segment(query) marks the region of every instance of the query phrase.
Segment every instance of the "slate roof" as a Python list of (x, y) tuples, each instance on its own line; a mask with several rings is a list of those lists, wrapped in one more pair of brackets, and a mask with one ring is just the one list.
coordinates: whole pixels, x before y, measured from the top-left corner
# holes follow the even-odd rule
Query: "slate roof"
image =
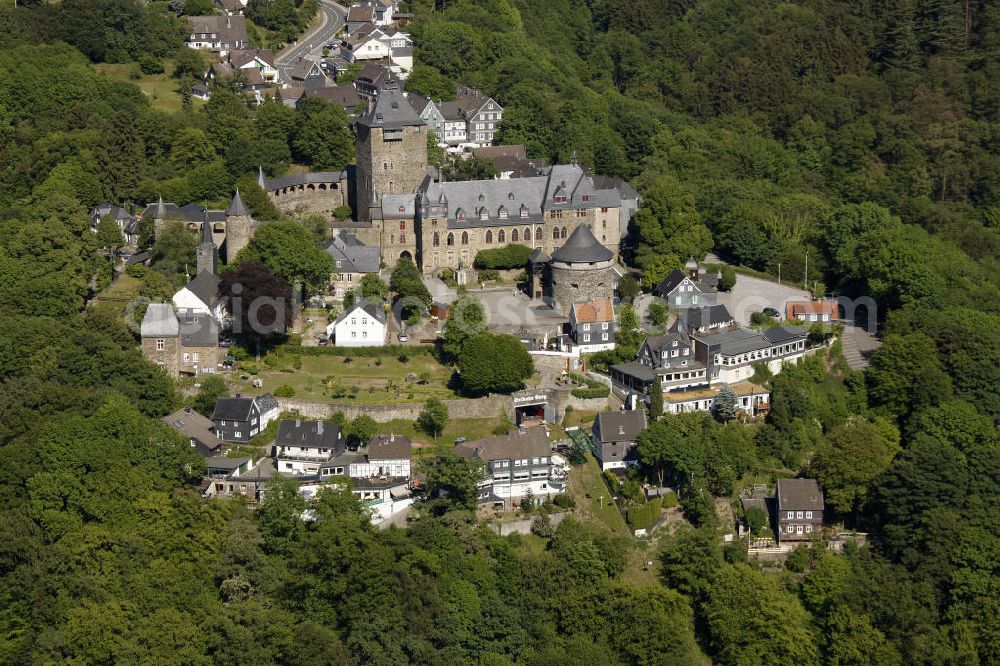
[(611, 322), (615, 320), (615, 315), (612, 303), (609, 299), (598, 299), (580, 303), (574, 303), (572, 306), (575, 319), (577, 323)]
[(210, 469), (217, 469), (231, 472), (237, 470), (241, 466), (249, 462), (251, 459), (244, 457), (238, 457), (216, 456), (205, 459), (206, 467)]
[(248, 217), (251, 215), (250, 211), (241, 198), (238, 188), (236, 190), (230, 205), (226, 211), (227, 216), (244, 216)]
[(142, 337), (175, 337), (179, 335), (179, 323), (172, 304), (166, 303), (150, 303), (147, 308), (140, 327), (140, 333)]
[(350, 85), (336, 85), (321, 88), (317, 88), (309, 90), (303, 93), (305, 97), (318, 97), (342, 107), (346, 110), (352, 110), (361, 103), (361, 99), (354, 87)]
[(344, 441), (340, 426), (336, 423), (325, 423), (321, 421), (306, 421), (298, 419), (294, 420), (282, 420), (279, 425), (275, 442), (275, 446), (292, 446), (318, 448), (326, 448), (337, 453), (344, 451)]
[(503, 145), (480, 147), (473, 148), (473, 156), (491, 160), (503, 157), (512, 158), (521, 161), (527, 160), (525, 145), (519, 144)]
[(458, 453), (485, 461), (512, 459), (522, 459), (538, 457), (546, 457), (551, 455), (551, 447), (544, 428), (532, 428), (522, 433), (516, 431), (500, 436), (489, 437), (472, 442), (467, 442), (456, 447)]
[(824, 507), (824, 496), (815, 479), (777, 479), (777, 498), (779, 511), (788, 510), (809, 510), (822, 511)]
[(214, 411), (212, 417), (212, 421), (218, 421), (222, 420), (231, 421), (247, 421), (250, 416), (252, 406), (254, 402), (253, 398), (249, 397), (221, 397), (217, 399)]
[(766, 330), (763, 334), (768, 341), (773, 344), (780, 344), (790, 340), (802, 338), (808, 335), (807, 329), (801, 327), (787, 326), (782, 326)]
[(552, 259), (541, 247), (537, 247), (532, 253), (529, 257), (528, 262), (534, 264), (542, 264), (547, 263)]
[(387, 81), (382, 87), (373, 105), (355, 121), (360, 125), (371, 128), (394, 129), (400, 129), (413, 126), (425, 126), (425, 121), (419, 117), (405, 98), (398, 84), (394, 81)]
[(370, 6), (354, 5), (349, 8), (347, 19), (348, 22), (369, 22), (374, 20), (374, 7)]
[(376, 273), (380, 270), (381, 260), (379, 249), (374, 246), (368, 246), (359, 241), (354, 233), (341, 232), (330, 241), (326, 248), (327, 252), (333, 257), (337, 271), (345, 273)]
[(736, 355), (767, 348), (771, 345), (761, 334), (753, 330), (742, 328), (712, 334), (696, 336), (696, 340), (710, 347), (716, 348), (716, 352), (725, 355)]
[(384, 308), (363, 298), (359, 298), (355, 303), (354, 307), (344, 312), (335, 320), (334, 325), (338, 324), (345, 320), (348, 316), (360, 309), (367, 314), (383, 324), (387, 323)]
[(213, 274), (208, 271), (203, 270), (194, 278), (188, 282), (185, 286), (191, 292), (209, 308), (214, 308), (218, 300), (218, 278)]
[(422, 114), (425, 109), (430, 105), (433, 104), (432, 100), (416, 93), (409, 93), (407, 96), (407, 100), (418, 115)]
[(613, 257), (613, 253), (599, 242), (586, 224), (580, 224), (574, 229), (569, 238), (563, 245), (552, 253), (553, 262), (572, 263), (593, 263), (607, 261)]
[(723, 325), (734, 320), (725, 305), (718, 304), (710, 306), (685, 308), (678, 311), (678, 321), (682, 323), (689, 331), (694, 331), (703, 327)]
[(245, 17), (241, 16), (188, 16), (188, 23), (191, 34), (218, 34), (214, 41), (248, 42)]
[(262, 413), (275, 409), (278, 409), (279, 406), (274, 396), (270, 393), (265, 393), (256, 397), (255, 400), (260, 411)]
[(214, 433), (214, 425), (212, 421), (189, 407), (185, 407), (161, 418), (163, 422), (171, 426), (186, 437), (193, 438), (200, 442), (208, 449), (215, 450), (223, 443)]
[(597, 415), (593, 427), (593, 432), (596, 440), (602, 443), (621, 441), (635, 441), (639, 433), (646, 429), (647, 425), (646, 413), (644, 409), (613, 412), (602, 412)]
[(375, 435), (368, 443), (368, 447), (367, 456), (369, 460), (382, 460), (411, 459), (412, 453), (412, 444), (409, 438), (399, 435), (393, 435)]
[(337, 172), (311, 172), (298, 174), (294, 174), (276, 178), (264, 178), (261, 184), (258, 176), (258, 181), (265, 190), (274, 191), (282, 188), (308, 184), (311, 183), (338, 183), (347, 179), (347, 171), (339, 171)]
[(163, 210), (159, 211), (159, 203), (148, 204), (143, 211), (143, 217), (148, 213), (155, 215), (164, 215), (159, 219), (174, 220), (201, 223), (206, 219), (210, 222), (225, 222), (225, 211), (212, 211), (196, 204), (188, 204), (180, 206), (170, 202), (164, 202), (162, 206)]
[(269, 49), (263, 49), (256, 48), (252, 49), (242, 49), (229, 52), (228, 59), (230, 65), (235, 68), (239, 68), (258, 58), (265, 63), (273, 67), (275, 63), (273, 52)]
[[(717, 292), (719, 277), (717, 273), (700, 273), (698, 279), (690, 278), (689, 274), (679, 269), (674, 269), (655, 287), (654, 292), (664, 297), (668, 296), (672, 292), (687, 278), (703, 293)], [(690, 270), (697, 269), (697, 263)]]
[(219, 339), (219, 328), (218, 323), (211, 315), (182, 312), (177, 315), (179, 323), (182, 347), (217, 347)]
[[(658, 362), (662, 357), (662, 353), (671, 349), (679, 349), (689, 347), (689, 339), (681, 333), (675, 332), (664, 335), (652, 335), (645, 338), (644, 343), (651, 351)], [(673, 342), (678, 342), (675, 347)]]
[(612, 365), (611, 369), (626, 375), (632, 376), (645, 382), (650, 382), (655, 380), (657, 376), (656, 372), (650, 368), (640, 363), (632, 361), (627, 363)]

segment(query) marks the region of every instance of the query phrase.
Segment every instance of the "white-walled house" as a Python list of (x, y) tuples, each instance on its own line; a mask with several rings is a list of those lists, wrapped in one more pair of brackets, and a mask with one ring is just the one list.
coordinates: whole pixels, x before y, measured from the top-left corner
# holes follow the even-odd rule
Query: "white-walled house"
[(561, 493), (565, 488), (569, 465), (559, 456), (552, 453), (546, 430), (541, 427), (526, 430), (464, 443), (456, 447), (456, 453), (470, 459), (482, 461), (484, 465), (484, 478), (479, 482), (477, 499), (481, 503), (492, 503), (505, 509), (514, 507), (519, 501), (530, 493), (537, 503), (543, 502), (545, 497)]
[(392, 434), (388, 435), (376, 435), (369, 441), (366, 453), (362, 459), (350, 464), (348, 470), (348, 475), (352, 478), (402, 478), (409, 479), (411, 472), (411, 440), (403, 436)]
[(210, 315), (218, 322), (222, 321), (224, 314), (224, 308), (222, 300), (218, 296), (218, 277), (207, 271), (202, 271), (173, 295), (172, 300), (175, 307), (178, 311)]
[(327, 327), (327, 335), (336, 346), (347, 347), (361, 347), (384, 346), (386, 338), (386, 315), (383, 307), (362, 298)]
[(574, 303), (570, 310), (569, 325), (571, 338), (580, 353), (591, 353), (613, 349), (615, 345), (615, 312), (610, 299), (597, 299), (580, 303)]
[(332, 458), (343, 453), (345, 449), (345, 443), (342, 431), (337, 423), (325, 423), (321, 421), (305, 421), (297, 420), (284, 420), (280, 422), (274, 446), (274, 454), (278, 472), (285, 475), (318, 475), (322, 465)]

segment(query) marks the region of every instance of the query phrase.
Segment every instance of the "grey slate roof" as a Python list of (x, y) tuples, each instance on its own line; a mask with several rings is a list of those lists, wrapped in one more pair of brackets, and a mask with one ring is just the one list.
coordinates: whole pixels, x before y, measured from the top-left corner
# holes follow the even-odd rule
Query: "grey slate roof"
[(210, 450), (216, 450), (223, 442), (214, 434), (214, 425), (212, 421), (189, 407), (185, 407), (171, 414), (164, 416), (161, 420), (174, 428), (186, 437), (193, 438), (197, 440)]
[(540, 247), (535, 249), (529, 257), (529, 263), (536, 264), (541, 264), (548, 263), (552, 258)]
[(218, 347), (219, 335), (219, 325), (211, 315), (182, 312), (177, 315), (179, 322), (182, 346), (189, 347)]
[(247, 397), (221, 397), (217, 399), (212, 418), (213, 422), (222, 420), (231, 421), (248, 421), (253, 403), (253, 398)]
[(380, 270), (381, 261), (379, 249), (373, 246), (368, 246), (359, 241), (354, 233), (341, 232), (331, 240), (325, 249), (334, 259), (336, 270), (343, 273), (376, 273)]
[(773, 344), (779, 344), (791, 340), (804, 337), (809, 334), (806, 328), (790, 326), (782, 326), (766, 330), (763, 334), (766, 339)]
[(212, 211), (196, 204), (187, 204), (183, 206), (179, 206), (174, 203), (164, 202), (161, 209), (158, 203), (149, 203), (143, 211), (143, 216), (149, 213), (162, 219), (202, 223), (206, 218), (210, 222), (224, 222), (226, 218), (225, 211)]
[(824, 496), (815, 479), (777, 479), (777, 498), (779, 510), (809, 510), (822, 511), (824, 507)]
[(251, 461), (245, 457), (237, 457), (235, 458), (223, 456), (217, 456), (205, 459), (206, 467), (211, 470), (223, 470), (231, 472), (236, 470), (243, 465)]
[(276, 178), (268, 178), (265, 176), (262, 184), (260, 176), (258, 178), (258, 183), (266, 190), (272, 191), (287, 187), (310, 184), (323, 183), (338, 183), (347, 179), (347, 171), (338, 171), (336, 172), (311, 172), (299, 174), (293, 174)]
[(189, 30), (191, 34), (217, 34), (215, 41), (246, 42), (248, 41), (245, 17), (241, 16), (188, 16)]
[(248, 217), (252, 214), (243, 201), (237, 188), (229, 207), (226, 211), (227, 216), (244, 216)]
[(551, 455), (551, 446), (547, 438), (544, 428), (532, 428), (522, 433), (516, 431), (500, 436), (489, 437), (472, 442), (466, 442), (455, 448), (457, 453), (484, 461), (546, 457)]
[(611, 366), (612, 369), (623, 374), (631, 376), (645, 382), (650, 382), (655, 380), (657, 375), (652, 369), (640, 363), (634, 362), (623, 363)]
[(279, 407), (279, 406), (274, 396), (270, 393), (264, 393), (255, 398), (258, 408), (263, 413)]
[(217, 277), (211, 273), (203, 270), (194, 278), (184, 286), (210, 308), (214, 307), (218, 300), (218, 286), (219, 282)]
[(635, 441), (639, 433), (646, 429), (647, 425), (646, 414), (644, 409), (626, 411), (598, 413), (592, 429), (596, 440), (602, 443), (621, 441)]
[(367, 456), (369, 460), (381, 460), (410, 459), (412, 454), (411, 448), (412, 444), (409, 438), (399, 435), (393, 435), (375, 435), (368, 443), (368, 449)]
[(337, 423), (326, 423), (322, 421), (282, 420), (279, 425), (275, 446), (303, 446), (317, 448), (326, 448), (331, 450), (332, 455), (343, 451), (345, 446), (341, 429)]
[(388, 80), (382, 87), (374, 103), (356, 122), (360, 125), (373, 128), (394, 129), (400, 129), (413, 126), (425, 126), (425, 121), (419, 117), (405, 98), (397, 82)]
[(732, 316), (729, 312), (725, 305), (720, 304), (704, 307), (694, 307), (683, 309), (678, 312), (678, 322), (681, 322), (690, 332), (702, 327), (725, 324), (733, 320)]
[(334, 325), (339, 324), (350, 315), (360, 309), (367, 314), (381, 323), (386, 324), (386, 315), (383, 307), (371, 302), (364, 298), (360, 298), (355, 302), (354, 307), (344, 312), (335, 320)]
[(150, 303), (147, 308), (140, 327), (140, 333), (142, 337), (175, 337), (179, 335), (180, 326), (172, 305), (168, 303)]
[(572, 263), (593, 263), (607, 261), (613, 257), (613, 253), (599, 242), (586, 224), (581, 224), (575, 228), (565, 243), (551, 254), (553, 262)]

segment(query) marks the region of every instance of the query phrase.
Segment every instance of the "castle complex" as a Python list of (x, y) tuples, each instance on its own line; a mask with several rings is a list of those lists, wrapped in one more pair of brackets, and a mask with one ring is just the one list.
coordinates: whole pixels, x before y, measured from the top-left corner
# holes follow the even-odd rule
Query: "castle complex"
[[(333, 222), (334, 227), (347, 229), (362, 243), (379, 248), (383, 265), (392, 267), (400, 257), (411, 257), (425, 274), (437, 274), (443, 269), (469, 268), (480, 250), (499, 248), (511, 243), (524, 244), (554, 262), (549, 272), (580, 270), (571, 263), (559, 263), (557, 253), (582, 226), (609, 254), (601, 259), (602, 268), (610, 268), (619, 253), (619, 244), (640, 201), (634, 190), (620, 180), (591, 175), (573, 159), (570, 164), (550, 166), (542, 175), (519, 178), (445, 182), (427, 160), (428, 125), (415, 111), (395, 81), (386, 82), (370, 108), (354, 122), (357, 149), (356, 166), (340, 172), (318, 172), (268, 179), (261, 170), (257, 180), (282, 214), (316, 214), (331, 217), (335, 209), (351, 205), (355, 220)], [(206, 220), (225, 241), (227, 262), (248, 242), (255, 225), (237, 194), (227, 211), (206, 211)], [(190, 218), (189, 211), (160, 202), (156, 210), (157, 225), (171, 217)], [(573, 278), (562, 280), (567, 285), (578, 284)], [(558, 278), (550, 289), (559, 289)]]

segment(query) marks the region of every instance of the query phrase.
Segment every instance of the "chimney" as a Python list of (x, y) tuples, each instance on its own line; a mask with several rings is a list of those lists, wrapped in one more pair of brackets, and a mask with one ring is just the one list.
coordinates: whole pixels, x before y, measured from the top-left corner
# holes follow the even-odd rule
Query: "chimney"
[(301, 421), (300, 419), (296, 419), (295, 422), (295, 427), (297, 428), (301, 427)]
[(625, 430), (623, 425), (619, 425), (619, 433), (617, 433), (621, 436), (624, 436), (625, 434)]
[(242, 397), (240, 392), (237, 392), (235, 396), (236, 398), (240, 398)]
[(324, 424), (323, 421), (318, 421), (317, 426), (317, 435), (322, 435), (323, 433)]
[(187, 413), (191, 413), (191, 407), (189, 406), (185, 406), (184, 408), (184, 412)]

